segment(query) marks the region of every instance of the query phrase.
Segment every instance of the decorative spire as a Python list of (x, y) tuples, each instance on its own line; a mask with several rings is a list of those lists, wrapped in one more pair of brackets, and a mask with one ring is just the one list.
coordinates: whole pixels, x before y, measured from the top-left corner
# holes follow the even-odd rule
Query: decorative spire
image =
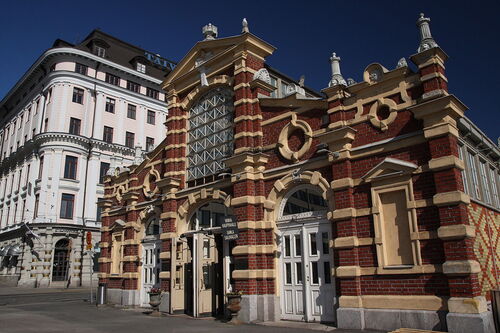
[(332, 74), (332, 77), (328, 85), (330, 87), (340, 85), (342, 85), (346, 86), (347, 85), (345, 80), (342, 76), (340, 69), (340, 62), (341, 58), (337, 56), (335, 52), (333, 52), (331, 58), (330, 58)]
[(438, 45), (434, 40), (431, 34), (429, 22), (430, 22), (430, 18), (426, 18), (423, 13), (421, 13), (419, 18), (416, 23), (417, 27), (419, 27), (421, 40), (420, 43), (419, 47), (417, 51), (419, 53), (431, 48), (438, 47)]
[(216, 26), (209, 23), (210, 24), (206, 25), (202, 28), (202, 32), (204, 36), (204, 40), (215, 40), (213, 39), (217, 38), (218, 32), (218, 30)]
[(248, 23), (246, 18), (243, 18), (242, 23), (242, 33), (249, 33)]

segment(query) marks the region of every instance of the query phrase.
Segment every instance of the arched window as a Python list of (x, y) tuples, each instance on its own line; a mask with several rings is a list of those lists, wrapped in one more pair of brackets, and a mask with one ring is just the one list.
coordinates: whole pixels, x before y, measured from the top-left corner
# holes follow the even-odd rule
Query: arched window
[(189, 229), (194, 230), (204, 229), (211, 228), (220, 227), (224, 221), (224, 218), (230, 215), (231, 211), (221, 203), (214, 202), (210, 202), (197, 209), (195, 213), (191, 216)]
[(70, 243), (68, 239), (61, 239), (55, 244), (52, 274), (52, 281), (64, 281), (68, 279), (69, 262), (70, 254), (71, 246), (70, 248)]
[(216, 174), (219, 171), (225, 169), (225, 164), (221, 161), (232, 154), (233, 150), (233, 91), (228, 87), (221, 86), (211, 90), (206, 94), (190, 109), (189, 114), (188, 155), (187, 180), (193, 180)]
[(301, 186), (292, 192), (284, 198), (284, 202), (282, 203), (281, 214), (282, 217), (299, 214), (319, 212), (317, 213), (325, 213), (328, 209), (328, 204), (323, 197), (321, 192), (309, 186)]
[(146, 229), (146, 236), (153, 235), (158, 235), (160, 232), (160, 227), (159, 222), (157, 218), (154, 218), (147, 222)]

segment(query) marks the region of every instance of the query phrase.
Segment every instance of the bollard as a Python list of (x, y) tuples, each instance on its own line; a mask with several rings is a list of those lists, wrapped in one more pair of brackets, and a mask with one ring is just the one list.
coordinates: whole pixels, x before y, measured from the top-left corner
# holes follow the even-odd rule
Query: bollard
[(107, 287), (106, 283), (99, 283), (98, 287), (96, 304), (98, 305), (102, 305), (106, 304), (106, 299)]

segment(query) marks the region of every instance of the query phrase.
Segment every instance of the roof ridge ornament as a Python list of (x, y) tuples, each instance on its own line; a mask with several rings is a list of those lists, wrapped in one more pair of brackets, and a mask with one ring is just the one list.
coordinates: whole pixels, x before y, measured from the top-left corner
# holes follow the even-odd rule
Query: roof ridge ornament
[(417, 27), (419, 27), (420, 35), (421, 39), (420, 44), (417, 51), (419, 53), (432, 48), (438, 47), (438, 45), (434, 40), (431, 34), (429, 22), (430, 22), (430, 18), (426, 18), (422, 12), (416, 23)]
[(246, 18), (243, 18), (242, 23), (242, 33), (249, 33), (248, 22)]
[(331, 57), (330, 58), (332, 74), (332, 77), (328, 85), (330, 87), (339, 85), (343, 85), (346, 86), (347, 84), (345, 80), (342, 76), (340, 69), (340, 62), (341, 58), (337, 56), (335, 52), (333, 52)]
[(202, 31), (202, 32), (204, 36), (204, 40), (213, 40), (217, 38), (218, 34), (218, 28), (210, 23), (207, 25), (203, 26)]

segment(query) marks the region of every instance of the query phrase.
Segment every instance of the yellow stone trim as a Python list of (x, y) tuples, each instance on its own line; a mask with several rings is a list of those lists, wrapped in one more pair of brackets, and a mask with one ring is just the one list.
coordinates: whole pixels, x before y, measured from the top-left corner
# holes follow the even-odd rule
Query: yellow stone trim
[(165, 164), (170, 163), (181, 162), (185, 162), (187, 159), (184, 157), (181, 157), (177, 158), (168, 158), (163, 160), (164, 165)]
[(263, 119), (262, 115), (258, 114), (259, 115), (245, 115), (239, 116), (234, 119), (234, 123), (237, 123), (242, 121), (251, 120), (249, 121), (261, 120)]
[(187, 147), (187, 144), (183, 143), (179, 143), (181, 144), (172, 144), (165, 146), (164, 150), (169, 150), (174, 149)]
[(456, 126), (449, 123), (439, 123), (439, 124), (431, 126), (424, 128), (424, 136), (427, 140), (428, 139), (449, 134), (459, 137), (459, 132)]
[[(351, 178), (341, 178), (343, 179), (338, 179), (331, 182), (331, 188), (334, 190), (338, 190), (355, 186), (355, 183), (353, 179)], [(358, 186), (359, 182), (356, 182), (357, 184)]]
[(98, 278), (102, 279), (110, 277), (110, 275), (106, 273), (99, 273), (97, 274)]
[(446, 261), (443, 265), (443, 273), (447, 275), (467, 275), (477, 273), (479, 273), (481, 270), (479, 262), (472, 260), (458, 260), (456, 261)]
[(139, 273), (135, 272), (127, 272), (122, 274), (123, 278), (130, 279), (138, 279), (139, 277)]
[(414, 310), (427, 310), (431, 311), (446, 310), (448, 306), (447, 298), (437, 296), (415, 295), (404, 296), (396, 295), (366, 295), (362, 296), (341, 296), (339, 299), (339, 306), (342, 308), (356, 308), (379, 309), (391, 309)]
[(439, 206), (454, 205), (462, 203), (465, 204), (470, 204), (470, 197), (466, 194), (464, 192), (458, 191), (452, 191), (450, 192), (438, 193), (434, 195), (433, 200), (434, 205)]
[(250, 83), (243, 82), (241, 83), (240, 83), (236, 85), (235, 85), (233, 89), (236, 90), (241, 88), (250, 87)]
[(111, 245), (107, 242), (100, 242), (99, 244), (100, 248), (106, 248), (110, 246)]
[(241, 132), (237, 133), (234, 135), (234, 139), (238, 139), (244, 137), (261, 137), (263, 136), (263, 132), (262, 131), (258, 131), (256, 132)]
[(160, 252), (160, 259), (170, 259), (171, 257), (171, 252)]
[(432, 159), (429, 162), (429, 169), (433, 171), (436, 171), (455, 167), (461, 170), (464, 170), (464, 162), (457, 157), (455, 156), (446, 156), (438, 158)]
[(274, 223), (270, 221), (240, 221), (242, 222), (238, 222), (238, 228), (241, 229), (273, 229), (274, 225)]
[(431, 79), (438, 78), (440, 78), (447, 82), (448, 82), (448, 79), (442, 73), (438, 72), (432, 72), (434, 73), (430, 73), (421, 77), (420, 79), (422, 82), (427, 81)]
[(168, 177), (184, 175), (185, 173), (185, 171), (169, 171), (171, 172), (166, 172), (164, 173), (164, 177)]
[(170, 277), (171, 276), (169, 271), (163, 271), (165, 272), (160, 272), (159, 277), (161, 279), (169, 279)]
[(338, 220), (350, 218), (355, 217), (357, 216), (355, 208), (349, 207), (350, 208), (338, 209), (334, 210), (332, 215), (332, 219), (334, 220)]
[(99, 263), (108, 263), (112, 262), (112, 259), (110, 258), (104, 257), (100, 257), (98, 260)]
[(439, 227), (437, 232), (440, 239), (447, 240), (457, 239), (470, 238), (475, 237), (475, 227), (469, 225), (460, 224), (456, 225), (451, 225), (443, 226)]
[(340, 266), (336, 268), (336, 272), (335, 272), (337, 277), (356, 277), (361, 276), (361, 267), (359, 266)]
[(167, 130), (166, 135), (175, 134), (183, 133), (187, 133), (187, 129), (183, 128), (181, 129), (177, 129)]
[[(171, 116), (167, 118), (165, 122), (170, 122), (176, 120), (181, 120), (188, 119), (188, 115), (182, 115), (180, 116)], [(181, 105), (180, 104), (178, 105), (169, 105), (169, 108), (177, 106), (177, 107)]]
[(164, 219), (177, 218), (178, 216), (177, 212), (165, 212), (160, 214), (160, 219)]
[(243, 104), (255, 104), (259, 102), (259, 99), (257, 98), (251, 99), (247, 98), (243, 98), (234, 102), (234, 106), (237, 106)]
[(257, 71), (249, 67), (241, 67), (237, 69), (236, 69), (234, 73), (235, 75), (240, 73), (243, 72), (248, 72), (253, 74)]
[(482, 313), (488, 311), (487, 304), (486, 300), (484, 296), (480, 296), (472, 298), (455, 297), (451, 297), (448, 301), (448, 308), (450, 313), (460, 313), (475, 314)]
[[(296, 114), (292, 113), (292, 118), (288, 124), (284, 127), (280, 133), (277, 146), (280, 154), (286, 159), (296, 162), (305, 154), (311, 149), (313, 133), (311, 126), (306, 122), (298, 119)], [(301, 148), (297, 151), (293, 151), (289, 148), (288, 141), (290, 135), (296, 130), (301, 130), (304, 134), (305, 141)]]
[[(441, 265), (435, 265), (430, 264), (426, 265), (418, 265), (412, 266), (408, 268), (384, 267), (376, 267), (376, 274), (384, 275), (399, 274), (403, 275), (408, 274), (428, 274), (439, 273), (443, 271)], [(366, 273), (362, 275), (367, 275)]]
[(107, 232), (113, 230), (109, 227), (105, 226), (101, 226), (100, 231), (103, 232)]
[(160, 235), (160, 238), (161, 240), (175, 238), (177, 234), (174, 232), (169, 232), (165, 233), (161, 233)]
[(265, 279), (263, 278), (274, 279), (275, 277), (275, 270), (273, 269), (257, 269), (255, 270), (237, 270), (233, 271), (233, 278), (236, 279)]
[(244, 245), (240, 246), (233, 247), (232, 254), (235, 255), (258, 254), (272, 254), (276, 251), (276, 247), (273, 245)]
[(338, 249), (341, 248), (351, 248), (359, 246), (359, 240), (357, 236), (349, 236), (347, 237), (342, 237), (336, 238), (333, 242), (333, 247)]
[(249, 204), (264, 204), (265, 200), (267, 199), (263, 196), (243, 196), (231, 199), (231, 206), (237, 206)]
[(135, 255), (131, 255), (133, 256), (124, 256), (122, 260), (120, 261), (125, 262), (132, 262), (139, 261), (139, 257)]
[(124, 226), (124, 228), (133, 228), (137, 231), (139, 232), (141, 230), (141, 226), (137, 223), (134, 221), (132, 222), (126, 222)]
[(128, 240), (124, 240), (123, 244), (126, 245), (138, 245), (140, 244), (140, 240), (132, 239), (126, 239)]

